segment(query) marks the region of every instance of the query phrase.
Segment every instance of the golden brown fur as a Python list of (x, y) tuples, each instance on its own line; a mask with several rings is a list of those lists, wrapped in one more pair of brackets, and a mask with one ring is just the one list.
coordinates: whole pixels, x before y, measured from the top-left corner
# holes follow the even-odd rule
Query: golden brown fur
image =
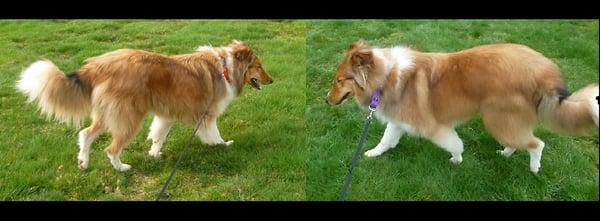
[[(40, 99), (39, 104), (43, 112), (52, 115), (63, 121), (79, 121), (91, 111), (93, 122), (91, 126), (80, 133), (80, 144), (82, 135), (86, 140), (92, 134), (105, 129), (112, 134), (112, 142), (105, 150), (108, 154), (117, 157), (135, 134), (145, 114), (151, 111), (158, 117), (195, 125), (204, 122), (214, 122), (229, 102), (228, 93), (240, 94), (246, 82), (260, 89), (260, 84), (270, 84), (273, 80), (262, 68), (259, 58), (243, 42), (235, 41), (228, 46), (217, 48), (208, 47), (190, 54), (167, 56), (147, 51), (128, 49), (121, 49), (88, 59), (80, 69), (68, 77), (54, 65), (48, 61), (41, 63), (43, 71), (28, 71), (39, 76), (47, 76), (47, 80), (33, 80), (34, 78), (25, 76), (26, 70), (18, 84), (19, 90), (29, 95), (30, 100)], [(223, 57), (227, 63), (229, 76), (232, 82), (226, 82), (223, 76), (224, 69), (221, 63)], [(28, 86), (28, 82), (35, 82), (36, 86)]]
[[(583, 133), (598, 127), (597, 120), (597, 104), (595, 98), (598, 94), (598, 84), (591, 85), (567, 97), (564, 93), (566, 91), (557, 66), (541, 54), (523, 45), (511, 44), (497, 44), (480, 46), (453, 53), (426, 53), (408, 49), (373, 49), (363, 40), (351, 45), (337, 71), (327, 101), (332, 104), (339, 104), (346, 98), (354, 95), (363, 108), (368, 105), (374, 90), (382, 89), (381, 104), (377, 111), (380, 116), (396, 123), (409, 125), (418, 134), (430, 139), (435, 143), (443, 144), (457, 123), (468, 119), (477, 113), (481, 113), (485, 127), (502, 145), (512, 148), (537, 148), (544, 143), (533, 135), (533, 128), (538, 118), (549, 128), (560, 132)], [(402, 54), (404, 61), (411, 63), (403, 65), (389, 65), (398, 59), (398, 54)], [(462, 152), (462, 142), (455, 142), (458, 149)]]

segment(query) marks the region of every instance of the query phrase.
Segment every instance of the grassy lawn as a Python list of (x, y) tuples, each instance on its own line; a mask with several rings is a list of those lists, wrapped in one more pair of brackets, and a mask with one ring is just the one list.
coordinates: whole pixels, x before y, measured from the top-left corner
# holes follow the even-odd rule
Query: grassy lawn
[(156, 160), (147, 155), (151, 142), (145, 140), (151, 120), (148, 114), (136, 137), (124, 152), (121, 160), (132, 165), (132, 170), (124, 173), (115, 171), (102, 150), (109, 144), (110, 136), (104, 133), (92, 146), (89, 168), (85, 172), (77, 169), (77, 128), (48, 120), (41, 116), (34, 105), (26, 105), (24, 96), (16, 92), (14, 86), (18, 76), (25, 67), (40, 58), (50, 59), (66, 72), (76, 70), (86, 58), (119, 48), (136, 48), (168, 54), (192, 53), (197, 46), (209, 44), (216, 46), (230, 43), (233, 38), (245, 41), (260, 57), (266, 70), (272, 75), (275, 83), (257, 91), (248, 86), (219, 119), (218, 124), (223, 138), (236, 140), (231, 147), (207, 147), (196, 138), (192, 143), (171, 184), (164, 199), (171, 200), (305, 200), (305, 164), (307, 157), (304, 114), (305, 102), (305, 22), (229, 21), (155, 21), (61, 20), (57, 21), (0, 21), (0, 135), (0, 200), (154, 200), (192, 131), (191, 125), (175, 124), (164, 146), (162, 160)]
[[(569, 88), (578, 89), (587, 84), (598, 82), (598, 21), (449, 21), (441, 20), (367, 21), (320, 21), (307, 22), (307, 92), (306, 110), (308, 158), (306, 195), (308, 199), (336, 201), (367, 114), (359, 109), (354, 101), (340, 106), (327, 106), (324, 101), (336, 68), (349, 44), (361, 38), (369, 41), (372, 45), (386, 47), (400, 44), (409, 45), (421, 51), (444, 52), (459, 50), (482, 44), (505, 42), (525, 44), (541, 52), (559, 65)], [(348, 193), (348, 200), (595, 200), (599, 199), (598, 184), (598, 134), (581, 137), (562, 136), (540, 128), (534, 133), (546, 142), (540, 173), (535, 177), (529, 170), (529, 155), (525, 152), (517, 152), (508, 160), (494, 152), (502, 147), (485, 131), (480, 118), (476, 118), (458, 127), (457, 132), (465, 143), (464, 162), (458, 167), (448, 162), (449, 154), (425, 139), (404, 136), (397, 147), (376, 158), (361, 158), (354, 171), (354, 177)], [(383, 135), (384, 125), (375, 122), (371, 127), (363, 152), (375, 146)]]
[[(156, 160), (147, 155), (151, 142), (145, 140), (151, 120), (149, 114), (136, 137), (124, 152), (121, 160), (132, 165), (132, 170), (124, 173), (115, 171), (102, 150), (110, 143), (110, 136), (104, 133), (92, 146), (89, 169), (82, 171), (77, 168), (77, 128), (49, 120), (39, 114), (35, 105), (26, 103), (26, 97), (17, 93), (14, 86), (20, 71), (39, 58), (48, 58), (66, 72), (78, 69), (86, 58), (119, 48), (136, 48), (168, 54), (190, 53), (199, 45), (219, 46), (237, 39), (247, 42), (259, 56), (276, 83), (257, 91), (248, 86), (219, 119), (218, 124), (223, 138), (236, 140), (232, 147), (209, 147), (194, 139), (169, 188), (164, 200), (336, 200), (366, 116), (353, 101), (340, 106), (326, 106), (324, 99), (336, 67), (349, 43), (362, 38), (377, 46), (409, 45), (421, 51), (454, 51), (486, 43), (509, 42), (525, 44), (543, 53), (558, 64), (569, 87), (574, 90), (598, 80), (598, 21), (472, 21), (462, 20), (334, 21), (324, 20), (271, 22), (267, 21), (211, 21), (81, 20), (25, 21), (0, 21), (0, 167), (0, 200), (154, 200), (192, 131), (190, 126), (175, 123), (164, 146), (162, 159)], [(456, 129), (465, 144), (464, 161), (459, 167), (449, 164), (447, 152), (424, 139), (404, 136), (397, 147), (376, 158), (363, 158), (358, 162), (348, 196), (349, 200), (598, 200), (598, 135), (575, 137), (559, 135), (540, 128), (534, 133), (546, 142), (540, 174), (534, 177), (529, 170), (529, 155), (519, 151), (508, 160), (494, 153), (502, 147), (484, 130), (481, 119), (477, 117)], [(378, 144), (385, 126), (377, 122), (372, 124), (363, 152)]]

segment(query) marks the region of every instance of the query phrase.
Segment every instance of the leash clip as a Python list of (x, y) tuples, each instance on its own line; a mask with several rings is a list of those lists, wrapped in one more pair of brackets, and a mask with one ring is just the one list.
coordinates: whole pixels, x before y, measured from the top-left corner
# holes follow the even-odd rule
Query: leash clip
[(375, 111), (376, 111), (375, 108), (373, 108), (369, 107), (370, 111), (368, 116), (367, 119), (372, 119), (372, 116)]

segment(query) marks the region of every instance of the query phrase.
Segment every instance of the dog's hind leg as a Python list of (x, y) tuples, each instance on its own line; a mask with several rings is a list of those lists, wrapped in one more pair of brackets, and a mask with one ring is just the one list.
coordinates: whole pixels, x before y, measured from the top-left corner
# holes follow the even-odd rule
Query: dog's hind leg
[(221, 136), (217, 126), (216, 117), (212, 116), (211, 116), (204, 118), (202, 123), (200, 124), (196, 134), (200, 137), (201, 141), (205, 144), (210, 145), (217, 145), (222, 144), (227, 146), (232, 145), (234, 141), (232, 140), (228, 141), (224, 141), (224, 140)]
[(436, 131), (430, 139), (434, 143), (450, 153), (453, 156), (449, 160), (455, 164), (460, 164), (462, 161), (462, 153), (464, 149), (463, 143), (454, 129), (445, 127)]
[(82, 130), (78, 133), (79, 142), (79, 146), (80, 150), (78, 156), (78, 165), (79, 169), (85, 169), (88, 167), (90, 150), (91, 145), (94, 141), (104, 130), (101, 122), (96, 115), (92, 115), (93, 121), (90, 127), (86, 128)]
[(541, 166), (541, 162), (542, 152), (545, 146), (545, 143), (538, 138), (537, 137), (533, 137), (528, 144), (528, 149), (527, 149), (530, 155), (530, 169), (534, 174), (538, 173)]
[(130, 138), (118, 135), (115, 138), (113, 134), (113, 138), (111, 143), (105, 150), (109, 159), (111, 163), (115, 169), (121, 171), (125, 171), (130, 170), (131, 166), (127, 164), (121, 162), (120, 157), (122, 150), (129, 142)]
[(157, 158), (163, 153), (160, 151), (164, 142), (165, 142), (167, 136), (172, 125), (172, 121), (167, 119), (163, 117), (155, 116), (152, 123), (150, 127), (150, 131), (148, 135), (147, 139), (152, 140), (152, 145), (150, 151), (148, 152), (150, 156)]
[(112, 143), (104, 149), (110, 161), (114, 168), (120, 171), (125, 171), (130, 170), (131, 166), (127, 164), (121, 162), (120, 157), (122, 151), (128, 144), (135, 135), (143, 117), (143, 113), (134, 111), (116, 111), (106, 114), (111, 118), (107, 121), (104, 122), (107, 123), (107, 128), (112, 136)]
[(501, 154), (508, 157), (517, 149), (526, 149), (530, 154), (530, 169), (533, 173), (537, 173), (541, 165), (540, 163), (543, 149), (545, 144), (538, 138), (533, 135), (533, 128), (536, 118), (536, 113), (535, 109), (520, 105), (513, 105), (511, 109), (505, 108), (501, 111), (490, 109), (491, 110), (482, 111), (482, 117), (484, 125), (486, 128), (499, 143), (505, 146), (504, 150), (500, 151)]
[(399, 126), (391, 122), (388, 122), (383, 136), (378, 145), (372, 149), (365, 152), (365, 156), (369, 157), (373, 157), (378, 156), (390, 149), (395, 147), (398, 143), (404, 132), (402, 130)]

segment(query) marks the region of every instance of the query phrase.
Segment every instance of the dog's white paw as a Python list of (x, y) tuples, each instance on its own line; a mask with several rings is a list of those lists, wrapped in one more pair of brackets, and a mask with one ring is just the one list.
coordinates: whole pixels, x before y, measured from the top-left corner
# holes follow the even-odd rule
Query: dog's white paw
[(78, 158), (78, 168), (81, 170), (85, 170), (88, 166), (88, 160), (86, 159)]
[(503, 152), (505, 151), (501, 150), (496, 150), (496, 154), (503, 155), (505, 154)]
[(463, 159), (462, 160), (462, 156), (454, 156), (456, 157), (452, 157), (448, 160), (452, 163), (456, 165), (460, 164), (461, 163)]
[(534, 164), (530, 164), (530, 168), (531, 172), (532, 172), (537, 175), (537, 173), (538, 173), (541, 166), (539, 163), (532, 163)]
[(160, 158), (162, 154), (163, 153), (157, 150), (151, 150), (147, 153), (152, 157), (156, 158)]
[(127, 171), (131, 169), (131, 166), (129, 164), (125, 164), (123, 163), (118, 167), (120, 168), (115, 168), (118, 170), (122, 172), (123, 172)]
[(496, 152), (501, 155), (508, 158), (508, 157), (512, 156), (512, 155), (515, 151), (515, 149), (505, 147), (503, 150), (497, 150)]
[(505, 151), (507, 150), (497, 150), (496, 153), (503, 156), (507, 158), (511, 156), (513, 154), (510, 152)]
[(229, 146), (233, 144), (235, 142), (232, 140), (228, 140), (230, 141), (227, 141), (223, 143), (225, 146)]
[(382, 149), (374, 148), (373, 149), (366, 151), (364, 155), (368, 157), (375, 157), (380, 155), (384, 152), (380, 150)]

